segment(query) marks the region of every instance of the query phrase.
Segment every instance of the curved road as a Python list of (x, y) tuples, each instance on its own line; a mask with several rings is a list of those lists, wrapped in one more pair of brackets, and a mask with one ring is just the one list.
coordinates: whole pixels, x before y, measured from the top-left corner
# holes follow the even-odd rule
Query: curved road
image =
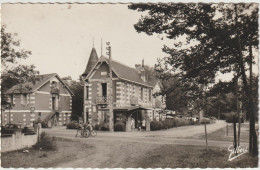
[[(66, 127), (57, 127), (50, 129), (44, 129), (42, 130), (53, 136), (64, 138), (68, 138), (75, 141), (85, 143), (94, 146), (94, 149), (78, 153), (77, 157), (75, 160), (63, 163), (56, 166), (57, 167), (87, 168), (85, 167), (99, 168), (131, 167), (131, 165), (139, 159), (145, 157), (147, 152), (148, 152), (163, 145), (196, 145), (205, 146), (205, 140), (196, 139), (192, 138), (195, 136), (197, 137), (203, 135), (205, 132), (204, 125), (195, 125), (191, 126), (186, 126), (165, 130), (146, 132), (98, 132), (98, 135), (96, 137), (84, 138), (75, 138), (76, 130), (67, 130)], [(223, 121), (216, 121), (216, 123), (207, 125), (207, 132), (210, 133), (222, 128), (227, 124)], [(232, 142), (222, 141), (208, 141), (208, 145), (218, 147), (224, 147), (228, 148), (228, 146), (232, 145)], [(241, 146), (247, 146), (248, 144), (242, 142)]]

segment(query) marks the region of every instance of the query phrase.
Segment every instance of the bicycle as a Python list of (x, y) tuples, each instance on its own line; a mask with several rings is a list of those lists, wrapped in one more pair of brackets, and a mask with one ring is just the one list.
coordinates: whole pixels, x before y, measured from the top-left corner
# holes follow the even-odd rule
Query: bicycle
[(75, 137), (77, 137), (78, 133), (80, 132), (81, 137), (83, 137), (87, 138), (91, 135), (90, 134), (89, 130), (85, 128), (82, 130), (81, 127), (78, 126), (77, 129), (77, 133)]
[(97, 135), (97, 131), (93, 130), (89, 131), (90, 130), (86, 130), (88, 131), (88, 136), (86, 137), (91, 137), (89, 136), (95, 137)]

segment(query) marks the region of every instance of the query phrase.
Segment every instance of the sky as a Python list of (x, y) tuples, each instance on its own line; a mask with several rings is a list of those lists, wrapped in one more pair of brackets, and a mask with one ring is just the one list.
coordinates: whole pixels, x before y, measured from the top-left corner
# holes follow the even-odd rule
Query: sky
[[(157, 62), (157, 58), (161, 58), (167, 55), (161, 51), (164, 44), (172, 46), (173, 41), (166, 39), (161, 40), (158, 36), (149, 36), (144, 33), (137, 33), (133, 26), (138, 20), (141, 17), (142, 13), (128, 9), (126, 4), (2, 4), (1, 11), (2, 24), (7, 26), (6, 31), (18, 34), (17, 38), (21, 40), (21, 47), (31, 51), (32, 53), (28, 59), (18, 61), (22, 64), (34, 64), (41, 74), (56, 73), (62, 77), (70, 76), (76, 81), (84, 71), (92, 48), (95, 47), (99, 57), (101, 54), (101, 37), (103, 41), (103, 55), (106, 55), (106, 42), (110, 42), (112, 49), (112, 58), (133, 68), (135, 64), (140, 64), (143, 58), (146, 65), (154, 66)], [(221, 79), (228, 80), (232, 75), (221, 76)]]
[(101, 37), (103, 42), (103, 55), (106, 55), (106, 42), (110, 42), (112, 50), (112, 58), (134, 68), (134, 64), (141, 64), (142, 58), (146, 64), (152, 66), (157, 62), (157, 58), (166, 56), (162, 51), (163, 44), (169, 44), (170, 40), (162, 40), (156, 36), (149, 36), (143, 33), (137, 33), (133, 26), (142, 15), (136, 11), (129, 10), (126, 4), (122, 5), (78, 4), (2, 4), (2, 24), (6, 25), (6, 31), (18, 34), (17, 38), (21, 40), (21, 47), (28, 50), (32, 51), (32, 55), (27, 59), (19, 63), (34, 64), (41, 74), (54, 73), (58, 73), (61, 77), (70, 76), (75, 80), (84, 72), (93, 44), (96, 49), (99, 57), (101, 54)]

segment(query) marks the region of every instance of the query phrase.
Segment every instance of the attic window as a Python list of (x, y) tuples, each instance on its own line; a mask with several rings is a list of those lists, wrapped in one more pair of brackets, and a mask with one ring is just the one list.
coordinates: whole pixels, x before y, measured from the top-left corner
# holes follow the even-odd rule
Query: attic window
[(107, 75), (107, 74), (106, 70), (105, 72), (101, 72), (101, 75)]
[(27, 94), (21, 94), (20, 97), (21, 104), (24, 105), (28, 104), (27, 99)]

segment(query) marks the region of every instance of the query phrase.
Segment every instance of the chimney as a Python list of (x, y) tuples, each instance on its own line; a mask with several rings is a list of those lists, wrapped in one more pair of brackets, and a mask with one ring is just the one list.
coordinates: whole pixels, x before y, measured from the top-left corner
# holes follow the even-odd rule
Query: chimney
[(141, 72), (141, 78), (145, 83), (146, 81), (146, 76), (144, 66), (144, 58), (142, 61), (142, 65), (140, 70)]
[(135, 64), (135, 67), (138, 71), (141, 67), (141, 64)]

